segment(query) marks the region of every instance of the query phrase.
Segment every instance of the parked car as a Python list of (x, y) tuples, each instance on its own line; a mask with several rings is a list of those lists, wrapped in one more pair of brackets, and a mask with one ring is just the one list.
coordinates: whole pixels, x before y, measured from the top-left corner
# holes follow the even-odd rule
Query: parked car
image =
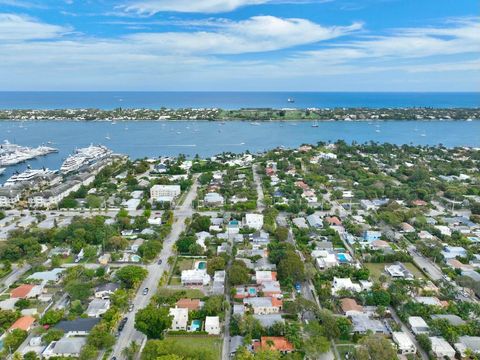
[(159, 259), (158, 261), (158, 265), (161, 265), (162, 263), (162, 259)]
[(118, 330), (120, 333), (123, 329), (125, 325), (128, 320), (128, 318), (126, 317), (124, 318), (120, 321), (118, 328)]
[(134, 308), (134, 304), (130, 304), (128, 308), (128, 311), (131, 312), (132, 312)]
[(143, 289), (143, 295), (147, 295), (149, 291), (149, 288), (147, 287)]

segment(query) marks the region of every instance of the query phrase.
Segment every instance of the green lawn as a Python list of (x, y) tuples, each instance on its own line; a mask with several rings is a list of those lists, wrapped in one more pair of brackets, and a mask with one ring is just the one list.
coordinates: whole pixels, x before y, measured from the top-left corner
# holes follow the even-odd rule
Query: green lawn
[(184, 258), (180, 257), (177, 259), (176, 270), (178, 269), (180, 272), (184, 270), (188, 270), (193, 268), (194, 263), (195, 259), (189, 258)]
[(197, 354), (201, 352), (203, 353), (205, 360), (221, 360), (222, 342), (222, 338), (218, 337), (202, 336), (167, 336), (166, 339), (168, 341), (175, 341), (179, 346), (179, 348), (185, 349), (187, 353)]
[(170, 296), (174, 294), (179, 292), (183, 292), (185, 294), (184, 297), (189, 298), (197, 299), (201, 299), (205, 297), (205, 294), (201, 291), (197, 289), (190, 289), (186, 288), (181, 290), (162, 288), (161, 287), (158, 291), (158, 295), (163, 296)]
[[(378, 280), (378, 279), (382, 274), (386, 275), (384, 269), (386, 265), (391, 265), (388, 263), (365, 263), (365, 265), (370, 271), (371, 276), (374, 280)], [(412, 263), (403, 263), (408, 270), (416, 277), (414, 278), (424, 278), (424, 276), (422, 272)]]
[[(354, 352), (355, 346), (352, 344), (347, 344), (341, 345), (337, 344), (337, 350), (340, 356), (340, 360), (344, 360), (347, 353), (353, 354)], [(351, 355), (350, 358), (352, 358)]]

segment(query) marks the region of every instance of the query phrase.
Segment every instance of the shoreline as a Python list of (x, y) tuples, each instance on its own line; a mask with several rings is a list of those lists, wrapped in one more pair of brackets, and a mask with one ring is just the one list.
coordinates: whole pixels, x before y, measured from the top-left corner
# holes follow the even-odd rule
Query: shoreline
[(216, 108), (198, 109), (189, 108), (185, 109), (124, 109), (120, 108), (113, 110), (89, 109), (66, 109), (44, 110), (40, 109), (20, 110), (16, 109), (10, 110), (0, 110), (0, 121), (5, 120), (23, 121), (30, 120), (44, 121), (48, 120), (55, 121), (126, 121), (215, 121), (219, 122), (236, 121), (264, 122), (269, 121), (311, 121), (315, 122), (334, 121), (433, 121), (447, 121), (454, 120), (463, 121), (480, 120), (480, 108), (424, 108), (384, 108), (380, 109), (366, 108), (308, 108), (304, 109), (284, 108), (280, 109), (264, 108), (229, 110)]

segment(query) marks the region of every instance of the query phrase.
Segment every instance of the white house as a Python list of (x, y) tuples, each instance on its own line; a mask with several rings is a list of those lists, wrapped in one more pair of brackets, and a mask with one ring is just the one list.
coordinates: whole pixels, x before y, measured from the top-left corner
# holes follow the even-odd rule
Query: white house
[(263, 226), (264, 216), (260, 214), (248, 213), (245, 216), (244, 222), (244, 226), (258, 230), (260, 230)]
[(181, 274), (181, 281), (183, 286), (190, 286), (194, 285), (201, 286), (205, 286), (209, 284), (211, 279), (210, 277), (204, 269), (192, 269), (190, 270), (183, 270)]
[(413, 342), (407, 334), (403, 332), (393, 332), (392, 334), (392, 338), (396, 345), (397, 345), (398, 351), (399, 353), (403, 355), (410, 354), (415, 354), (417, 349), (416, 348), (415, 344)]
[(205, 205), (210, 206), (216, 206), (223, 205), (224, 201), (224, 197), (219, 194), (215, 192), (210, 192), (212, 193), (207, 193), (204, 198), (204, 201)]
[(283, 302), (279, 299), (274, 298), (270, 297), (252, 297), (248, 298), (244, 298), (243, 301), (244, 305), (252, 308), (254, 314), (259, 314), (261, 315), (278, 313), (281, 311)]
[(332, 290), (331, 288), (332, 295), (337, 295), (338, 292), (342, 290), (346, 290), (354, 292), (360, 292), (362, 287), (358, 284), (354, 284), (351, 280), (350, 278), (340, 278), (334, 277), (332, 284)]
[(210, 335), (219, 335), (220, 333), (220, 321), (218, 316), (207, 316), (205, 319), (205, 331)]
[(78, 358), (80, 354), (82, 348), (86, 343), (87, 339), (84, 337), (64, 337), (59, 340), (51, 342), (45, 349), (42, 354), (42, 357), (47, 359), (53, 357)]
[(170, 308), (169, 311), (169, 315), (173, 317), (172, 321), (171, 330), (176, 331), (183, 330), (187, 331), (188, 319), (188, 308), (180, 308), (176, 307), (174, 308)]
[(428, 324), (424, 321), (422, 317), (416, 316), (412, 316), (408, 318), (408, 322), (412, 330), (412, 331), (415, 335), (422, 334), (428, 334), (429, 330), (429, 328)]
[(110, 300), (106, 299), (94, 298), (89, 304), (86, 313), (88, 317), (93, 317), (97, 318), (106, 313), (110, 307)]
[(444, 359), (446, 357), (450, 359), (454, 359), (455, 357), (455, 349), (444, 339), (440, 337), (430, 337), (431, 345), (433, 354), (438, 358), (440, 359)]

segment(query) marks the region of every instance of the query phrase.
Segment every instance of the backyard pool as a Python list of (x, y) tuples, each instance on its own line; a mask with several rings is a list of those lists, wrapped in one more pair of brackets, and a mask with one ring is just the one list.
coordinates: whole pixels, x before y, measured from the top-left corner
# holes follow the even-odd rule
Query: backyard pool
[(201, 320), (193, 320), (190, 326), (190, 331), (194, 332), (195, 331), (199, 331), (201, 330), (202, 322)]
[(195, 268), (197, 269), (202, 270), (206, 269), (207, 265), (206, 261), (199, 261), (195, 263)]

